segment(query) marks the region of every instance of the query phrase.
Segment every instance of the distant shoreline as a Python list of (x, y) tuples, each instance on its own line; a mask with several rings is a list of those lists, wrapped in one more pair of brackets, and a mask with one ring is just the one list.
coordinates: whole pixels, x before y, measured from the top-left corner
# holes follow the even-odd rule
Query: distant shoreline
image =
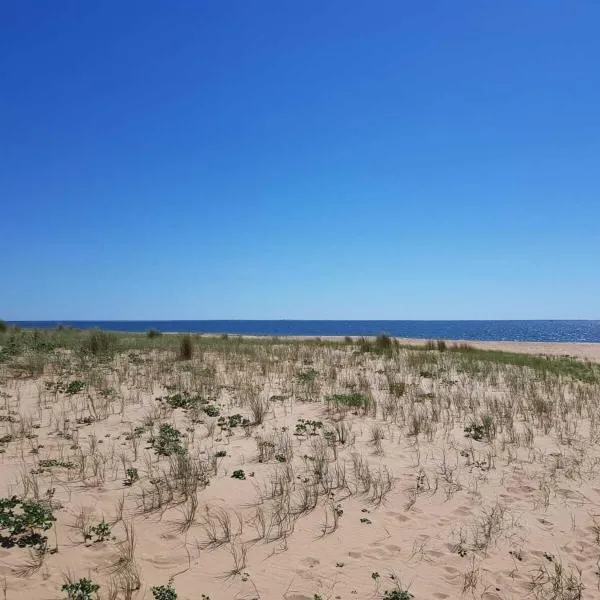
[(600, 343), (600, 320), (486, 320), (468, 321), (362, 320), (237, 320), (111, 321), (74, 321), (11, 321), (6, 323), (26, 328), (48, 329), (61, 325), (81, 329), (99, 328), (104, 330), (130, 333), (139, 332), (143, 333), (151, 329), (158, 331), (212, 335), (275, 336), (279, 337), (336, 339), (346, 337), (366, 337), (385, 334), (395, 338), (427, 340), (434, 339), (497, 342), (566, 343)]

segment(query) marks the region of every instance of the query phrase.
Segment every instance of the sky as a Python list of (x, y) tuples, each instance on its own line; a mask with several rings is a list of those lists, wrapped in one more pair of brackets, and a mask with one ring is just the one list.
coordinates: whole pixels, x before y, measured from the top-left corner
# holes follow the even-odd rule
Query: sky
[(600, 3), (595, 0), (412, 1), (390, 0), (243, 0), (56, 2), (19, 0), (0, 2), (0, 317), (7, 320), (70, 319), (600, 319)]

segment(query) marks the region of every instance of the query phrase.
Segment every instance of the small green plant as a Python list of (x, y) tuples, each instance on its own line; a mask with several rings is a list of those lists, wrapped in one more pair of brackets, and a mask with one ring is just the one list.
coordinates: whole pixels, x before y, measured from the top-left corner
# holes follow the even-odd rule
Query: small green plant
[(155, 586), (151, 588), (154, 600), (177, 600), (177, 594), (175, 590), (170, 583), (166, 586), (163, 585), (159, 586)]
[(184, 454), (185, 450), (181, 443), (181, 432), (169, 424), (162, 424), (159, 429), (159, 435), (151, 440), (151, 444), (155, 451), (158, 455), (167, 456), (175, 454)]
[(245, 473), (243, 470), (239, 469), (233, 472), (231, 476), (232, 478), (240, 480), (245, 480), (246, 478)]
[(367, 397), (359, 393), (351, 393), (349, 394), (335, 394), (326, 397), (326, 402), (330, 404), (346, 406), (346, 407), (358, 409), (359, 408), (366, 408), (370, 402)]
[(90, 528), (90, 538), (91, 540), (92, 534), (96, 536), (95, 542), (103, 542), (109, 539), (114, 539), (114, 536), (112, 536), (110, 525), (103, 520), (99, 524)]
[(91, 600), (93, 596), (99, 590), (100, 586), (89, 579), (83, 578), (75, 582), (70, 582), (63, 585), (61, 589), (66, 592), (68, 600)]
[(484, 430), (482, 425), (474, 423), (471, 423), (464, 428), (465, 437), (478, 441), (482, 440), (484, 436)]
[(390, 591), (386, 590), (384, 593), (383, 600), (412, 600), (415, 596), (406, 590), (401, 590), (397, 589)]
[(216, 406), (210, 404), (203, 407), (203, 410), (206, 415), (210, 417), (218, 417), (220, 413), (220, 409)]
[(243, 418), (242, 415), (236, 413), (236, 414), (228, 416), (228, 424), (229, 428), (234, 428), (241, 425), (245, 425), (249, 423), (249, 421), (248, 420)]
[(316, 436), (318, 430), (323, 428), (323, 422), (315, 420), (311, 420), (299, 419), (296, 425), (295, 430), (296, 428), (295, 435), (299, 436), (304, 435)]
[(391, 395), (399, 398), (403, 396), (406, 390), (406, 382), (391, 382), (389, 385), (389, 390)]
[(311, 368), (305, 371), (298, 372), (296, 376), (298, 382), (308, 385), (313, 384), (318, 374), (316, 370)]
[(137, 468), (131, 467), (132, 468), (127, 468), (125, 472), (126, 476), (125, 480), (124, 481), (124, 485), (128, 486), (128, 487), (132, 486), (135, 482), (139, 480), (139, 476)]
[(227, 452), (224, 450), (220, 450), (216, 452), (215, 453), (215, 457), (218, 458), (223, 458), (227, 456)]
[(65, 394), (71, 396), (76, 394), (80, 392), (87, 387), (85, 381), (75, 380), (70, 382), (69, 382), (64, 391)]
[(0, 545), (10, 548), (14, 546), (44, 548), (48, 538), (41, 533), (51, 528), (55, 519), (50, 508), (38, 501), (32, 500), (24, 500), (14, 497), (0, 499)]
[(76, 464), (70, 461), (65, 461), (53, 459), (43, 459), (39, 461), (39, 469), (36, 470), (35, 473), (41, 473), (54, 467), (58, 467), (62, 468), (71, 469), (75, 468)]
[(202, 402), (201, 396), (193, 396), (186, 392), (181, 393), (176, 393), (171, 395), (167, 395), (157, 399), (162, 402), (166, 402), (170, 407), (175, 409), (180, 408), (188, 409)]
[(483, 416), (481, 423), (472, 422), (464, 428), (465, 437), (470, 438), (476, 441), (480, 441), (483, 439), (490, 441), (496, 436), (496, 429), (493, 418), (490, 414)]

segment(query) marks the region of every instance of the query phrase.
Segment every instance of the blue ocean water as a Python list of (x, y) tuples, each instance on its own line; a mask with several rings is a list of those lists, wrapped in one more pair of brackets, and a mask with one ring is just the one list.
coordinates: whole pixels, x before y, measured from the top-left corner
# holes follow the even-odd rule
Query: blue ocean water
[(600, 342), (600, 320), (518, 320), (450, 321), (350, 320), (186, 320), (182, 321), (14, 321), (9, 324), (30, 328), (52, 328), (60, 324), (84, 329), (99, 328), (112, 331), (141, 332), (154, 329), (165, 332), (222, 333), (235, 334), (281, 336), (292, 335), (321, 336), (368, 336), (383, 333), (397, 337), (432, 339), (510, 341)]

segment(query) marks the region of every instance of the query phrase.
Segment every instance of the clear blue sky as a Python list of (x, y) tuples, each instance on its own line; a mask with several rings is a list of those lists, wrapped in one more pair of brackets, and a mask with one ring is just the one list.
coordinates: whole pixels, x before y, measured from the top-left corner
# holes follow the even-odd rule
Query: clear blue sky
[(103, 2), (20, 0), (0, 5), (0, 201), (3, 227), (0, 237), (0, 317), (7, 319), (80, 319), (355, 318), (359, 319), (600, 318), (600, 1), (539, 0), (465, 1), (246, 0)]

